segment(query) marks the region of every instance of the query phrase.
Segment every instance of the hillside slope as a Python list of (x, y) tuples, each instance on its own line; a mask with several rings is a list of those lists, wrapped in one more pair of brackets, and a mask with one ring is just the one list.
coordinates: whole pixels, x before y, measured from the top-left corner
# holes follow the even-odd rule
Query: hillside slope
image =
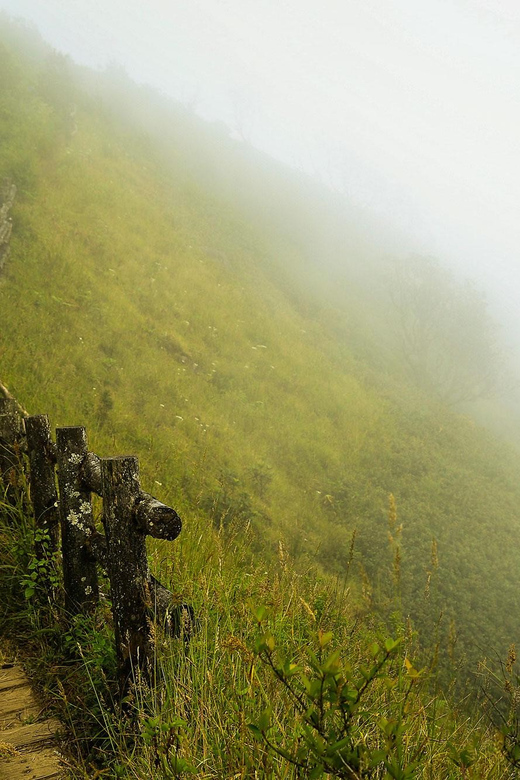
[[(0, 75), (5, 88), (0, 95), (0, 173), (17, 183), (11, 258), (0, 282), (0, 377), (32, 413), (49, 413), (55, 425), (87, 424), (93, 448), (102, 455), (131, 450), (143, 457), (144, 475), (156, 494), (183, 510), (188, 534), (190, 517), (200, 514), (215, 526), (252, 523), (255, 550), (274, 550), (280, 538), (297, 562), (314, 561), (324, 573), (344, 575), (355, 530), (357, 571), (368, 574), (373, 599), (383, 608), (391, 601), (395, 547), (388, 547), (388, 494), (393, 493), (402, 525), (400, 591), (404, 612), (411, 615), (427, 641), (443, 613), (439, 636), (458, 635), (456, 651), (473, 661), (520, 638), (516, 613), (520, 553), (517, 542), (520, 457), (469, 420), (450, 411), (389, 373), (372, 326), (374, 303), (361, 301), (355, 275), (340, 307), (305, 288), (306, 258), (298, 230), (268, 229), (268, 206), (257, 221), (230, 201), (214, 170), (214, 182), (204, 187), (193, 170), (199, 151), (192, 128), (199, 126), (201, 139), (212, 132), (197, 118), (179, 119), (176, 129), (192, 159), (155, 149), (143, 133), (123, 125), (103, 100), (80, 90), (81, 73), (40, 45), (39, 55), (25, 56), (13, 28), (6, 24), (0, 49)], [(357, 268), (356, 252), (360, 241), (353, 237), (349, 266)], [(267, 194), (277, 178), (266, 176), (258, 190)], [(438, 549), (439, 568), (430, 563), (433, 539)]]

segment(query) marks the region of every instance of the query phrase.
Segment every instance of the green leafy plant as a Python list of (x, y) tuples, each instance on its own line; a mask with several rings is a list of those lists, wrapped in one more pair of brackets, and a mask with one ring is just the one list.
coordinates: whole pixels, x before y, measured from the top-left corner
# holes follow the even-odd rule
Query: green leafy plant
[(449, 756), (451, 760), (460, 770), (462, 778), (467, 778), (470, 769), (476, 761), (475, 752), (469, 747), (461, 747), (448, 743)]
[(39, 592), (48, 596), (49, 586), (52, 592), (56, 592), (60, 584), (60, 579), (58, 563), (58, 553), (52, 551), (50, 534), (47, 529), (39, 528), (34, 531), (35, 546), (41, 551), (41, 557), (37, 557), (32, 551), (28, 554), (30, 558), (20, 582), (26, 600), (30, 600)]
[[(276, 720), (271, 706), (267, 707), (249, 728), (258, 739), (264, 741), (269, 749), (283, 758), (310, 778), (319, 778), (326, 774), (347, 779), (376, 776), (383, 767), (386, 779), (401, 780), (414, 777), (421, 758), (421, 744), (410, 750), (405, 741), (407, 704), (412, 688), (422, 675), (406, 657), (402, 659), (400, 653), (403, 640), (388, 638), (382, 643), (374, 643), (369, 647), (368, 662), (355, 668), (342, 657), (341, 649), (328, 650), (333, 638), (333, 632), (318, 631), (316, 651), (307, 645), (299, 662), (294, 662), (277, 651), (275, 635), (268, 630), (263, 630), (254, 641), (253, 653), (272, 673), (281, 686), (288, 702), (297, 716), (298, 730), (281, 740), (276, 737)], [(266, 620), (267, 612), (264, 606), (254, 610), (259, 626)], [(371, 695), (376, 687), (378, 696)], [(381, 706), (385, 702), (384, 713)]]
[[(0, 173), (17, 183), (10, 257), (0, 280), (2, 377), (28, 409), (46, 411), (54, 422), (86, 424), (94, 452), (136, 451), (142, 458), (143, 477), (157, 496), (178, 508), (186, 525), (174, 547), (151, 546), (161, 580), (196, 604), (200, 628), (188, 646), (157, 634), (157, 690), (135, 692), (130, 718), (111, 700), (114, 662), (108, 606), (102, 603), (91, 620), (73, 620), (39, 583), (43, 555), (33, 558), (34, 525), (25, 499), (16, 509), (0, 504), (0, 634), (22, 647), (75, 736), (70, 742), (85, 765), (84, 776), (153, 777), (185, 772), (180, 760), (189, 755), (201, 777), (291, 780), (330, 770), (396, 778), (407, 772), (433, 780), (503, 777), (518, 758), (515, 719), (502, 721), (503, 753), (478, 719), (468, 720), (437, 692), (423, 697), (406, 639), (389, 651), (379, 637), (378, 616), (395, 607), (395, 637), (403, 615), (410, 615), (424, 645), (433, 640), (452, 680), (455, 658), (480, 659), (481, 646), (506, 647), (518, 633), (516, 572), (519, 558), (514, 543), (519, 498), (518, 455), (480, 430), (468, 417), (449, 412), (403, 379), (406, 366), (387, 325), (391, 314), (369, 262), (363, 283), (364, 253), (345, 252), (341, 285), (326, 279), (307, 254), (317, 237), (324, 256), (352, 243), (342, 215), (335, 227), (332, 208), (275, 166), (269, 172), (213, 128), (112, 73), (112, 80), (53, 58), (43, 43), (2, 17), (0, 28)], [(247, 602), (269, 600), (272, 632), (262, 630), (256, 656), (247, 653)], [(423, 600), (424, 567), (433, 534), (442, 553), (442, 576)], [(389, 488), (399, 500), (399, 524), (392, 507), (393, 577), (382, 522)], [(448, 650), (437, 617), (447, 603), (457, 629), (456, 656)], [(135, 105), (150, 105), (150, 141), (145, 143), (135, 119)], [(402, 316), (426, 317), (413, 295)], [(145, 728), (148, 745), (135, 732), (151, 714), (161, 719)], [(457, 369), (476, 355), (472, 336)], [(6, 487), (10, 500), (19, 487), (13, 471)], [(419, 360), (431, 367), (432, 349), (416, 354)], [(279, 650), (291, 641), (289, 668)], [(444, 368), (455, 354), (451, 348), (439, 357)], [(472, 295), (460, 301), (470, 320)], [(280, 565), (272, 568), (279, 538)], [(443, 336), (433, 319), (437, 346)], [(406, 544), (401, 544), (400, 523), (406, 528)], [(355, 753), (349, 769), (344, 755)]]

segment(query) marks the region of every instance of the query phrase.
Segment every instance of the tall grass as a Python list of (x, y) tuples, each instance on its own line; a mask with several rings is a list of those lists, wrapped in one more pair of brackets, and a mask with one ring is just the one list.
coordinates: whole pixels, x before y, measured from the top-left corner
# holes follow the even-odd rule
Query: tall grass
[[(281, 232), (279, 220), (269, 229), (272, 204), (247, 215), (211, 176), (202, 187), (199, 163), (223, 152), (217, 135), (204, 150), (199, 141), (212, 135), (193, 118), (175, 117), (176, 150), (153, 149), (132, 126), (123, 128), (105, 106), (81, 90), (74, 68), (64, 69), (56, 83), (44, 56), (26, 57), (19, 36), (3, 21), (0, 67), (4, 88), (0, 95), (0, 175), (13, 177), (18, 187), (10, 262), (0, 282), (0, 376), (32, 413), (49, 413), (53, 424), (87, 424), (91, 448), (103, 456), (128, 450), (138, 452), (147, 489), (177, 508), (186, 521), (176, 545), (149, 547), (155, 573), (198, 614), (199, 628), (189, 643), (157, 642), (158, 690), (136, 692), (137, 725), (119, 712), (111, 694), (113, 664), (107, 604), (91, 621), (69, 623), (58, 598), (40, 592), (26, 599), (31, 530), (25, 506), (2, 509), (2, 620), (6, 633), (23, 640), (57, 702), (67, 700), (86, 777), (94, 765), (150, 777), (168, 739), (203, 777), (294, 776), (296, 770), (255, 740), (249, 728), (272, 698), (281, 736), (296, 733), (298, 720), (269, 671), (253, 653), (257, 626), (250, 606), (268, 605), (277, 646), (300, 658), (320, 631), (333, 631), (335, 642), (354, 669), (366, 661), (367, 650), (386, 630), (377, 622), (397, 611), (419, 627), (422, 645), (443, 657), (445, 681), (464, 682), (456, 664), (505, 650), (518, 637), (516, 525), (519, 501), (518, 456), (464, 417), (443, 408), (401, 381), (386, 358), (378, 295), (359, 298), (355, 269), (363, 257), (348, 257), (353, 276), (341, 295), (324, 301), (305, 244), (297, 183), (286, 180), (286, 194), (293, 192), (296, 215)], [(416, 746), (424, 743), (425, 777), (492, 776), (504, 767), (486, 731), (460, 720), (441, 695), (425, 687), (414, 703), (407, 739)], [(399, 561), (386, 544), (387, 495), (395, 494), (400, 520)], [(456, 746), (479, 744), (477, 766), (459, 769), (442, 742), (452, 735)], [(227, 176), (241, 179), (256, 166), (226, 148)], [(265, 206), (279, 178), (256, 169)], [(67, 132), (68, 98), (77, 104), (77, 134)], [(434, 572), (429, 563), (432, 537), (438, 541), (438, 565)], [(161, 748), (154, 718), (166, 724)], [(398, 611), (392, 590), (399, 574)]]
[[(203, 518), (191, 517), (182, 543), (172, 555), (166, 543), (155, 544), (149, 553), (153, 572), (171, 587), (176, 599), (192, 604), (196, 615), (195, 633), (171, 640), (157, 624), (154, 662), (156, 684), (151, 690), (138, 680), (122, 707), (115, 697), (116, 682), (109, 602), (103, 600), (95, 616), (67, 618), (58, 592), (52, 600), (40, 592), (25, 600), (22, 584), (31, 556), (33, 528), (26, 506), (13, 507), (3, 503), (0, 514), (2, 546), (2, 635), (8, 635), (36, 676), (50, 702), (64, 720), (70, 733), (68, 748), (75, 758), (72, 777), (146, 777), (255, 778), (299, 778), (307, 775), (268, 747), (251, 726), (260, 723), (264, 709), (271, 707), (273, 728), (270, 739), (286, 750), (302, 732), (302, 714), (258, 650), (258, 632), (267, 629), (276, 639), (276, 652), (295, 661), (308, 676), (313, 652), (319, 652), (319, 638), (333, 632), (330, 644), (356, 676), (369, 665), (374, 644), (388, 641), (388, 629), (366, 611), (341, 579), (322, 581), (316, 572), (298, 570), (281, 542), (276, 562), (267, 563), (251, 553), (247, 530), (235, 523), (219, 530), (208, 528)], [(355, 717), (365, 725), (358, 737), (374, 751), (393, 751), (383, 727), (399, 714), (402, 729), (399, 734), (403, 755), (417, 764), (411, 778), (507, 778), (509, 769), (492, 731), (481, 716), (465, 714), (436, 689), (434, 669), (416, 670), (417, 636), (396, 612), (392, 632), (403, 643), (388, 666), (374, 681)], [(380, 762), (364, 777), (388, 777)]]

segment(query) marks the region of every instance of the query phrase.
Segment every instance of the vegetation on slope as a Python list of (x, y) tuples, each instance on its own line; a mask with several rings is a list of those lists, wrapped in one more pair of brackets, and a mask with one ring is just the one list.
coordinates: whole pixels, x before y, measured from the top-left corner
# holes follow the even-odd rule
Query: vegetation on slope
[(510, 674), (500, 682), (509, 684), (512, 705), (495, 730), (483, 716), (454, 709), (446, 695), (435, 689), (435, 657), (424, 667), (417, 664), (417, 636), (400, 614), (398, 596), (393, 601), (392, 633), (352, 599), (349, 576), (335, 582), (323, 582), (314, 568), (299, 572), (282, 544), (276, 560), (269, 565), (252, 559), (249, 535), (239, 523), (210, 534), (202, 518), (193, 517), (179, 544), (158, 546), (151, 557), (156, 573), (195, 608), (199, 625), (191, 638), (167, 639), (157, 627), (155, 666), (157, 682), (152, 691), (139, 682), (121, 704), (116, 697), (117, 685), (109, 600), (103, 600), (94, 615), (69, 618), (64, 609), (59, 573), (51, 593), (40, 590), (24, 599), (23, 585), (34, 564), (33, 531), (22, 489), (19, 506), (0, 505), (2, 634), (23, 650), (23, 657), (46, 699), (68, 727), (70, 738), (64, 745), (72, 778), (148, 778), (288, 778), (318, 777), (361, 778), (511, 778), (518, 750), (516, 688), (513, 677), (514, 658), (510, 653)]
[[(92, 84), (96, 80), (4, 21), (0, 63), (3, 88), (0, 97), (0, 174), (17, 182), (11, 259), (0, 284), (0, 376), (32, 413), (49, 413), (54, 424), (87, 424), (92, 448), (102, 455), (131, 450), (141, 455), (147, 486), (186, 516), (184, 541), (175, 548), (176, 572), (185, 572), (181, 589), (199, 588), (193, 599), (208, 617), (205, 652), (214, 645), (210, 679), (222, 656), (213, 637), (227, 614), (219, 600), (242, 604), (274, 589), (272, 580), (238, 565), (220, 571), (225, 584), (201, 584), (197, 561), (205, 572), (231, 551), (234, 531), (248, 528), (250, 549), (262, 560), (275, 557), (280, 541), (294, 564), (293, 583), (312, 565), (313, 577), (352, 574), (352, 610), (339, 619), (339, 643), (350, 637), (354, 612), (375, 603), (384, 615), (393, 609), (395, 540), (399, 543), (401, 611), (418, 627), (424, 644), (473, 662), (495, 651), (503, 655), (519, 633), (515, 614), (518, 555), (514, 542), (520, 491), (516, 477), (519, 456), (473, 424), (408, 384), (378, 345), (378, 297), (360, 300), (359, 265), (368, 258), (361, 239), (351, 238), (349, 264), (353, 282), (327, 306), (317, 283), (314, 295), (304, 285), (320, 276), (308, 261), (297, 226), (304, 224), (310, 201), (300, 207), (297, 181), (284, 174), (286, 210), (294, 192), (293, 218), (268, 230), (272, 210), (266, 206), (282, 173), (258, 172), (258, 197), (240, 210), (229, 181), (242, 181), (260, 168), (253, 157), (182, 110), (169, 107), (182, 155), (155, 147), (148, 137), (125, 125)], [(306, 590), (321, 587), (307, 583), (293, 597), (290, 585), (276, 609), (296, 620), (288, 605), (303, 599), (313, 615), (322, 614)], [(398, 516), (393, 547), (388, 544), (388, 494), (396, 497)], [(228, 635), (242, 636), (252, 630), (234, 611)], [(219, 678), (221, 703), (204, 703), (212, 722), (230, 691)], [(290, 624), (283, 630), (299, 645), (309, 641)], [(199, 159), (212, 163), (212, 177), (200, 175)], [(215, 162), (221, 152), (227, 164), (224, 178)], [(432, 540), (436, 542), (438, 565), (432, 566)], [(356, 541), (353, 564), (349, 553), (354, 533)], [(250, 580), (255, 594), (240, 590)]]

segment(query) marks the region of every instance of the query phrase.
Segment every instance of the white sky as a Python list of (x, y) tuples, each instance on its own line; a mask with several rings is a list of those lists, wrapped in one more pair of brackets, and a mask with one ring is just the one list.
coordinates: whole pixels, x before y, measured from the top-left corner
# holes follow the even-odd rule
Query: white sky
[(34, 21), (48, 42), (85, 64), (96, 67), (119, 61), (134, 80), (147, 82), (183, 101), (195, 103), (199, 114), (234, 125), (237, 115), (249, 131), (251, 142), (285, 161), (315, 168), (344, 186), (349, 195), (409, 234), (423, 250), (457, 264), (484, 280), (490, 292), (497, 291), (504, 316), (520, 330), (520, 89), (520, 0), (102, 0), (0, 0), (0, 8)]

